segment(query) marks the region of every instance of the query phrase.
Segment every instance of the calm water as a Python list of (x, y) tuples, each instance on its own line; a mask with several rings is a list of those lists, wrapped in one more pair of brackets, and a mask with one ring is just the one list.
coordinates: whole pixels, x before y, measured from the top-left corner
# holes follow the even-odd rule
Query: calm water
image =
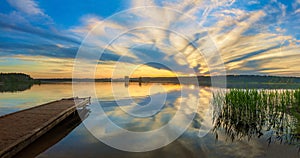
[[(193, 86), (167, 85), (149, 84), (140, 86), (137, 84), (131, 84), (128, 88), (121, 83), (117, 83), (112, 87), (110, 83), (96, 83), (96, 92), (97, 98), (93, 98), (92, 104), (88, 108), (86, 113), (88, 114), (83, 123), (77, 124), (74, 123), (69, 126), (63, 126), (59, 129), (55, 129), (50, 135), (46, 136), (26, 151), (24, 151), (22, 157), (31, 154), (41, 157), (142, 157), (246, 157), (299, 157), (297, 144), (285, 141), (277, 137), (273, 139), (272, 135), (276, 136), (276, 132), (280, 132), (275, 127), (267, 129), (267, 125), (262, 124), (253, 126), (262, 126), (262, 134), (248, 133), (239, 134), (244, 128), (234, 128), (230, 134), (227, 127), (216, 125), (214, 121), (218, 116), (213, 117), (214, 111), (211, 104), (213, 89), (209, 87), (201, 87), (198, 89)], [(194, 119), (183, 134), (175, 141), (167, 146), (153, 151), (138, 153), (126, 152), (115, 149), (99, 141), (85, 126), (90, 127), (94, 127), (92, 132), (105, 132), (112, 136), (123, 135), (120, 132), (110, 128), (102, 121), (104, 116), (99, 114), (99, 102), (109, 119), (120, 127), (130, 131), (141, 132), (158, 129), (168, 123), (173, 118), (180, 107), (180, 103), (184, 103), (189, 107), (194, 105), (195, 98), (199, 98), (198, 103), (198, 107)], [(73, 96), (72, 83), (65, 83), (63, 84), (51, 84), (35, 85), (25, 91), (13, 93), (9, 92), (0, 94), (0, 116), (36, 105), (59, 99)], [(89, 96), (89, 87), (91, 83), (79, 83), (82, 91), (82, 97)], [(156, 98), (165, 98), (164, 104), (160, 107), (151, 108), (160, 104), (152, 100)], [(185, 127), (179, 121), (173, 130), (178, 130)], [(285, 129), (289, 130), (291, 126), (298, 126), (298, 121), (291, 124), (287, 124)], [(156, 141), (146, 141), (145, 146), (152, 145)], [(136, 109), (133, 103), (137, 103), (144, 108)], [(287, 131), (284, 135), (288, 138), (292, 135)], [(145, 106), (152, 101), (152, 106)], [(224, 122), (230, 122), (230, 120), (221, 120)], [(133, 144), (129, 143), (125, 145), (131, 146)], [(150, 117), (138, 117), (141, 115)], [(291, 120), (292, 116), (287, 117)], [(182, 89), (185, 93), (182, 95)]]

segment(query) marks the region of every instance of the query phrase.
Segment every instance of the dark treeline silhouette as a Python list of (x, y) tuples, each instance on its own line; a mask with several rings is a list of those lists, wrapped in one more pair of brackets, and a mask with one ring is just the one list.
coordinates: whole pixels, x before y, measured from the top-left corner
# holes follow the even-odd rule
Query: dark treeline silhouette
[[(212, 80), (214, 80), (216, 85), (213, 86), (223, 85), (218, 83), (224, 82), (224, 79), (226, 79), (226, 87), (229, 88), (294, 88), (300, 88), (300, 77), (289, 77), (271, 76), (249, 75), (228, 75), (226, 76), (212, 76), (214, 77), (206, 76), (180, 77), (146, 77), (130, 78), (128, 82), (149, 83), (162, 83), (185, 84), (197, 84), (201, 86), (212, 86)], [(79, 82), (123, 82), (126, 80), (123, 78), (113, 79), (109, 78), (95, 79), (81, 79), (63, 78), (61, 79), (58, 78), (54, 79), (38, 79), (43, 83), (47, 83), (70, 82), (74, 81)]]
[(30, 88), (33, 84), (38, 83), (40, 82), (36, 80), (35, 80), (28, 75), (23, 73), (0, 73), (0, 92), (10, 92), (23, 91)]
[(7, 83), (23, 83), (34, 82), (33, 77), (32, 79), (29, 75), (22, 73), (0, 73), (0, 82)]
[[(298, 77), (289, 77), (269, 76), (247, 75), (229, 75), (227, 76), (212, 76), (214, 77), (206, 76), (184, 77), (153, 77), (131, 78), (130, 80), (131, 82), (154, 83), (165, 83), (188, 84), (197, 84), (201, 86), (212, 86), (212, 80), (215, 82), (213, 86), (221, 86), (226, 85), (227, 88), (294, 88), (299, 88), (300, 86), (300, 78)], [(225, 78), (226, 80), (225, 84), (220, 84), (222, 81), (223, 83)]]

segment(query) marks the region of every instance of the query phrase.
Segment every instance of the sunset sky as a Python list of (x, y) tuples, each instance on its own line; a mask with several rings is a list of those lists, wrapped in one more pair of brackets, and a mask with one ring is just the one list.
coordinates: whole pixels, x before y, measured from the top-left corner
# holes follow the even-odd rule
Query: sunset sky
[[(216, 72), (210, 72), (208, 63), (213, 57), (208, 58), (201, 55), (202, 48), (218, 51), (224, 64), (227, 74), (256, 75), (300, 76), (300, 0), (185, 0), (84, 0), (2, 0), (0, 4), (0, 72), (24, 72), (35, 78), (67, 78), (72, 77), (74, 61), (77, 53), (88, 52), (82, 61), (83, 67), (81, 77), (86, 78), (85, 73), (94, 72), (97, 78), (110, 77), (122, 77), (127, 74), (133, 77), (146, 76), (203, 75), (219, 74)], [(102, 56), (98, 60), (88, 54), (98, 53), (103, 50)], [(97, 62), (97, 70), (93, 69), (92, 61)], [(184, 34), (179, 35), (175, 30), (184, 30)], [(116, 39), (109, 42), (108, 39)], [(210, 42), (205, 42), (208, 38)], [(87, 49), (91, 47), (96, 49)]]

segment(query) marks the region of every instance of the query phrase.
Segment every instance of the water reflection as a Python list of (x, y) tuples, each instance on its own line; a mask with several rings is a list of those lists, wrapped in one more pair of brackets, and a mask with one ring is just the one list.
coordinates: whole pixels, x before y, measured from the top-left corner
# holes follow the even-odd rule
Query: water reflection
[(0, 84), (0, 92), (15, 92), (24, 91), (31, 88), (33, 85), (33, 83), (11, 83), (7, 84)]
[[(157, 93), (150, 96), (141, 97), (127, 98), (120, 99), (116, 101), (100, 101), (100, 104), (109, 118), (111, 120), (119, 126), (128, 130), (133, 131), (139, 131), (139, 132), (152, 130), (157, 129), (162, 126), (166, 124), (170, 121), (177, 111), (179, 109), (180, 101), (179, 99), (181, 95), (180, 91), (173, 90), (175, 91), (169, 91), (166, 98), (167, 102), (161, 105), (160, 103), (154, 105), (155, 102), (144, 108), (144, 105), (148, 103), (151, 98), (160, 98), (156, 96), (164, 95), (161, 93)], [(135, 106), (139, 106), (143, 108), (135, 108)], [(144, 116), (148, 117), (138, 117), (139, 115)]]
[[(91, 115), (94, 119), (88, 119), (84, 122), (86, 126), (94, 136), (98, 138), (102, 141), (119, 149), (129, 151), (146, 151), (155, 149), (165, 145), (174, 140), (183, 133), (193, 119), (197, 112), (196, 110), (198, 106), (199, 102), (198, 98), (199, 90), (195, 88), (191, 88), (187, 86), (173, 85), (163, 85), (151, 84), (140, 87), (137, 83), (136, 85), (131, 85), (127, 88), (123, 86), (117, 85), (115, 89), (112, 87), (112, 94), (114, 99), (93, 99), (93, 105), (91, 109)], [(162, 104), (158, 98), (164, 98)], [(149, 97), (151, 101), (149, 102)]]
[(1, 93), (0, 98), (1, 102), (0, 103), (0, 116), (3, 115), (21, 110), (52, 101), (61, 99), (62, 98), (69, 98), (73, 96), (72, 91), (72, 84), (70, 83), (65, 83), (63, 84), (48, 84), (34, 85), (29, 89), (25, 91), (14, 93), (16, 92), (7, 92)]
[(218, 93), (214, 95), (214, 107), (215, 105), (214, 114), (215, 115), (214, 122), (214, 126), (213, 131), (217, 140), (220, 133), (224, 133), (226, 137), (226, 140), (235, 141), (245, 139), (249, 141), (252, 139), (261, 138), (267, 141), (269, 145), (275, 143), (280, 143), (294, 145), (300, 149), (300, 135), (299, 116), (298, 111), (294, 112), (293, 107), (289, 107), (287, 103), (291, 103), (292, 96), (289, 91), (284, 91), (281, 94), (276, 91), (267, 91), (236, 90), (224, 93)]
[[(156, 86), (152, 84), (144, 84), (140, 87), (138, 83), (127, 86), (126, 88), (122, 82), (114, 88), (110, 83), (95, 83), (97, 98), (93, 98), (92, 103), (89, 107), (90, 111), (88, 116), (83, 122), (86, 124), (74, 124), (75, 126), (71, 128), (67, 127), (55, 133), (61, 134), (69, 129), (72, 129), (70, 133), (66, 134), (51, 145), (44, 147), (40, 150), (31, 148), (31, 152), (37, 151), (38, 157), (93, 157), (97, 156), (110, 157), (223, 157), (298, 157), (296, 146), (298, 141), (298, 124), (297, 115), (287, 110), (283, 111), (279, 108), (275, 108), (270, 106), (262, 109), (256, 108), (252, 108), (225, 106), (212, 106), (215, 100), (212, 100), (214, 92), (213, 88), (209, 87), (201, 87), (197, 90), (192, 86), (187, 85), (183, 86), (169, 84)], [(110, 136), (122, 137), (122, 133), (108, 127), (103, 119), (104, 116), (96, 112), (100, 102), (105, 114), (117, 125), (127, 130), (137, 132), (141, 132), (158, 129), (165, 125), (173, 119), (182, 102), (193, 103), (192, 100), (199, 97), (199, 106), (190, 125), (182, 135), (172, 143), (165, 147), (149, 152), (136, 153), (124, 152), (113, 148), (101, 142), (90, 133), (85, 126), (88, 124), (94, 127), (97, 132), (109, 134)], [(18, 93), (2, 93), (0, 96), (0, 112), (5, 113), (37, 105), (57, 99), (70, 97), (73, 95), (71, 82), (62, 84), (51, 84), (35, 85), (29, 90)], [(140, 111), (134, 107), (138, 105), (142, 107), (148, 104), (153, 96), (166, 95), (166, 101), (159, 112), (149, 107)], [(88, 96), (90, 92), (89, 83), (77, 83), (82, 90), (82, 97)], [(182, 116), (177, 119), (175, 126), (169, 131), (176, 131), (183, 127), (181, 119), (187, 116)], [(151, 111), (152, 116), (147, 117), (136, 117), (129, 114), (141, 114), (144, 110)], [(180, 95), (180, 89), (186, 89), (188, 93), (182, 97)], [(156, 143), (155, 141), (145, 141), (144, 145)], [(161, 137), (161, 140), (168, 139), (167, 135)], [(270, 145), (268, 145), (268, 138), (272, 136)], [(53, 139), (47, 138), (44, 143), (49, 142)], [(186, 109), (185, 113), (188, 114), (192, 110)], [(282, 144), (280, 144), (280, 140), (278, 136), (282, 136)], [(122, 106), (117, 105), (119, 100)], [(290, 143), (295, 145), (289, 145), (283, 143)], [(214, 119), (212, 114), (217, 114)], [(216, 132), (218, 137), (216, 142)]]

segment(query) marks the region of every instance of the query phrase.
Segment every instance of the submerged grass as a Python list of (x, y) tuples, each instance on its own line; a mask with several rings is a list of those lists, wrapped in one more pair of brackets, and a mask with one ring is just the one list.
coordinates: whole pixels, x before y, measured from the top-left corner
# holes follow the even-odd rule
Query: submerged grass
[(213, 102), (215, 109), (214, 127), (213, 131), (216, 133), (216, 137), (218, 137), (218, 129), (223, 129), (225, 133), (231, 140), (245, 138), (245, 137), (249, 139), (254, 136), (259, 137), (268, 135), (268, 142), (270, 143), (275, 140), (286, 143), (298, 145), (300, 138), (300, 89), (296, 90), (271, 90), (249, 89), (233, 89), (223, 92), (214, 93)]

